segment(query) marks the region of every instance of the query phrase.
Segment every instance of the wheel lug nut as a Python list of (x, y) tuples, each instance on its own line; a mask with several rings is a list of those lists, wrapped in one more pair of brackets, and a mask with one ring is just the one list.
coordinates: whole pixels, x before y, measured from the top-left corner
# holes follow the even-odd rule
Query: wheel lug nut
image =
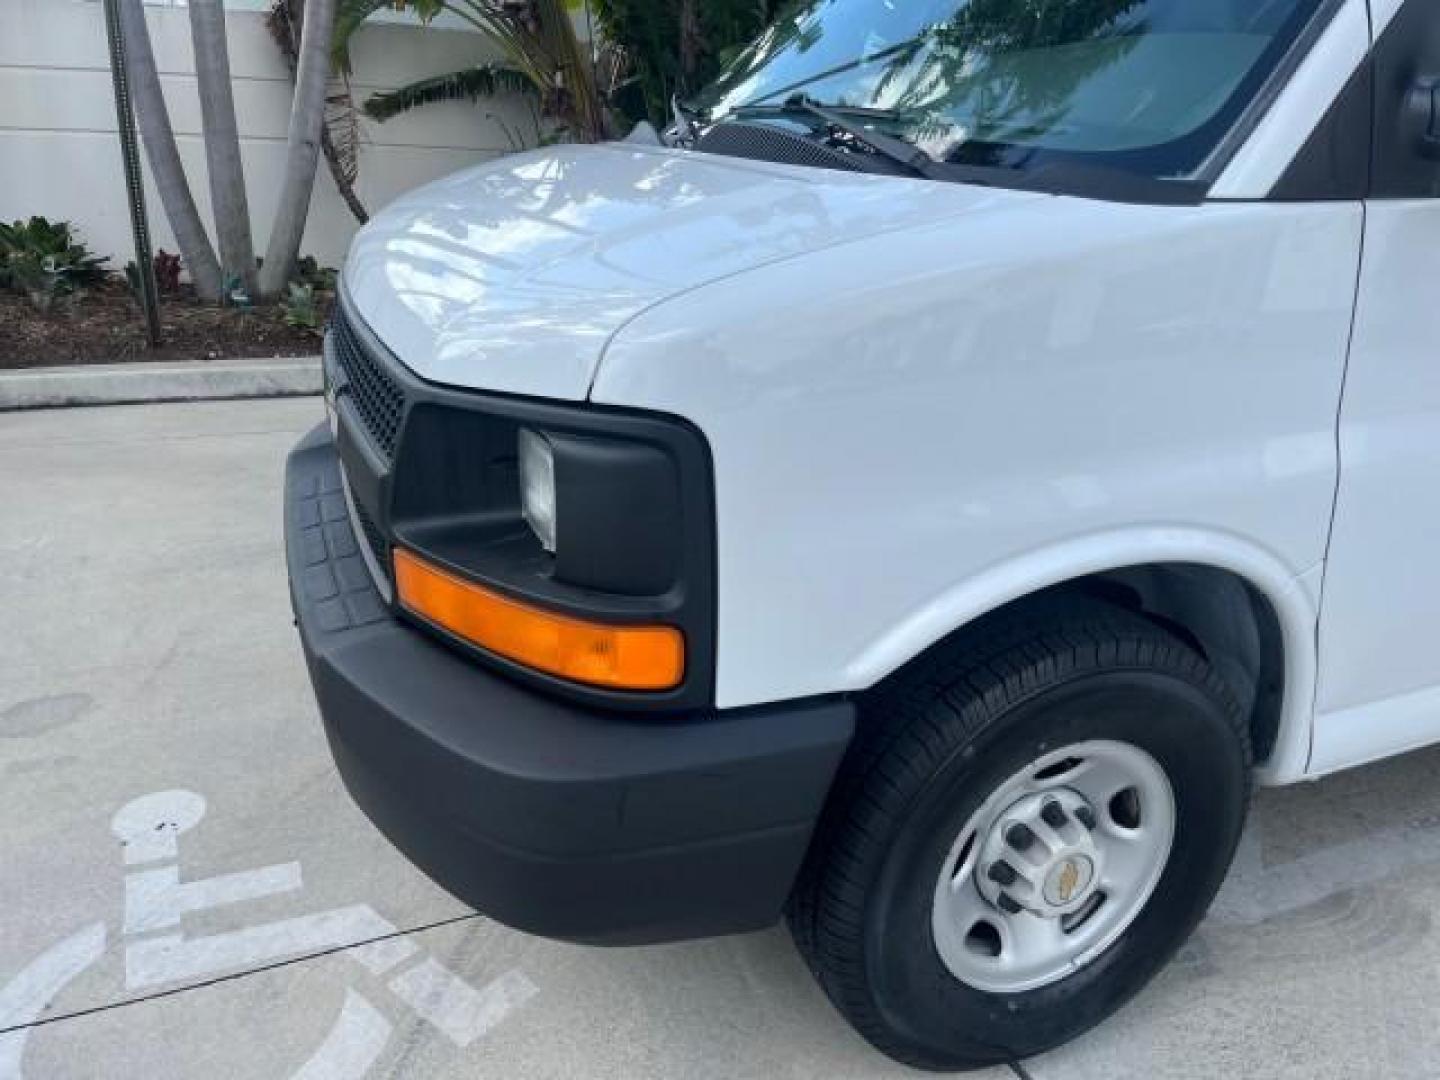
[(1020, 904), (1016, 901), (1007, 893), (1000, 893), (997, 900), (998, 905), (1002, 911), (1010, 915), (1018, 914), (1022, 909)]
[(1066, 814), (1060, 803), (1052, 800), (1044, 804), (1041, 809), (1041, 817), (1045, 823), (1053, 828), (1061, 828), (1069, 821)]
[(1029, 849), (1035, 840), (1035, 835), (1024, 823), (1015, 823), (1008, 828), (1004, 834), (1006, 842), (1017, 851), (1023, 852)]
[(1017, 880), (1018, 875), (1014, 868), (1004, 860), (993, 863), (989, 868), (988, 873), (990, 880), (1002, 886), (1009, 886)]
[(1075, 816), (1087, 830), (1094, 830), (1096, 827), (1096, 819), (1093, 811), (1087, 806), (1081, 806), (1076, 809)]

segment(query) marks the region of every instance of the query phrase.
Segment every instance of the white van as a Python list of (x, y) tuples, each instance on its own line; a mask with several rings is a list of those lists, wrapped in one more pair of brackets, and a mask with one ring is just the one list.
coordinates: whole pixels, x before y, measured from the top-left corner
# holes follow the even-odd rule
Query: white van
[(335, 758), (357, 802), (418, 865), (482, 912), (530, 932), (584, 942), (629, 944), (750, 930), (787, 915), (801, 950), (836, 1007), (881, 1051), (924, 1068), (972, 1067), (1044, 1051), (1096, 1024), (1146, 984), (1201, 918), (1230, 864), (1252, 785), (1296, 782), (1440, 740), (1440, 558), (1440, 174), (1440, 2), (1424, 0), (801, 0), (656, 140), (545, 149), (478, 167), (410, 194), (381, 213), (355, 240), (325, 355), (331, 421), (301, 443), (288, 466), (288, 549), (297, 619)]

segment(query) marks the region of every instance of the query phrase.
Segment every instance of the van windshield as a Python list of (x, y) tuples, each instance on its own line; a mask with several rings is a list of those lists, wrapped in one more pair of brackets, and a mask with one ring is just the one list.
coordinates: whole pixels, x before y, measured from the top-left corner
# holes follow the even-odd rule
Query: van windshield
[(865, 125), (915, 145), (938, 162), (1025, 170), (1067, 161), (1119, 170), (1157, 179), (1191, 179), (1199, 172), (1313, 19), (1320, 0), (803, 0), (794, 4), (725, 70), (715, 84), (690, 104), (707, 123), (739, 111), (750, 117), (799, 98), (837, 109), (868, 110)]

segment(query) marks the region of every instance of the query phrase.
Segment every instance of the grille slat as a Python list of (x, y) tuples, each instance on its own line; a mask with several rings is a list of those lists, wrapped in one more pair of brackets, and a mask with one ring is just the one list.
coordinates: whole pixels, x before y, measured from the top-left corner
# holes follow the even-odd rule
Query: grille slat
[(355, 517), (361, 529), (363, 538), (382, 573), (388, 579), (391, 573), (389, 554), (389, 546), (380, 530), (362, 506), (352, 500), (355, 512)]
[(405, 406), (404, 390), (389, 376), (358, 334), (344, 305), (337, 305), (331, 328), (336, 359), (348, 381), (350, 394), (368, 434), (388, 462), (393, 460)]

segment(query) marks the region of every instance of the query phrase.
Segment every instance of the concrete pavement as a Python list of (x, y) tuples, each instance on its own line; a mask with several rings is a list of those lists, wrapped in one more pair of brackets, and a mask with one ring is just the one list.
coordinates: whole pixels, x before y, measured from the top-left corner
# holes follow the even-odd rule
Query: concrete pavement
[[(813, 986), (782, 931), (643, 950), (598, 951), (531, 939), (470, 913), (399, 858), (348, 801), (330, 765), (290, 624), (280, 543), (279, 491), (285, 450), (321, 413), (314, 398), (16, 413), (0, 418), (0, 1078), (173, 1077), (880, 1077), (907, 1075), (852, 1035)], [(1440, 898), (1440, 752), (1428, 751), (1304, 787), (1261, 794), (1238, 865), (1209, 921), (1157, 984), (1113, 1021), (1078, 1044), (1024, 1066), (1032, 1078), (1434, 1076), (1440, 1056), (1440, 937), (1431, 914)]]

